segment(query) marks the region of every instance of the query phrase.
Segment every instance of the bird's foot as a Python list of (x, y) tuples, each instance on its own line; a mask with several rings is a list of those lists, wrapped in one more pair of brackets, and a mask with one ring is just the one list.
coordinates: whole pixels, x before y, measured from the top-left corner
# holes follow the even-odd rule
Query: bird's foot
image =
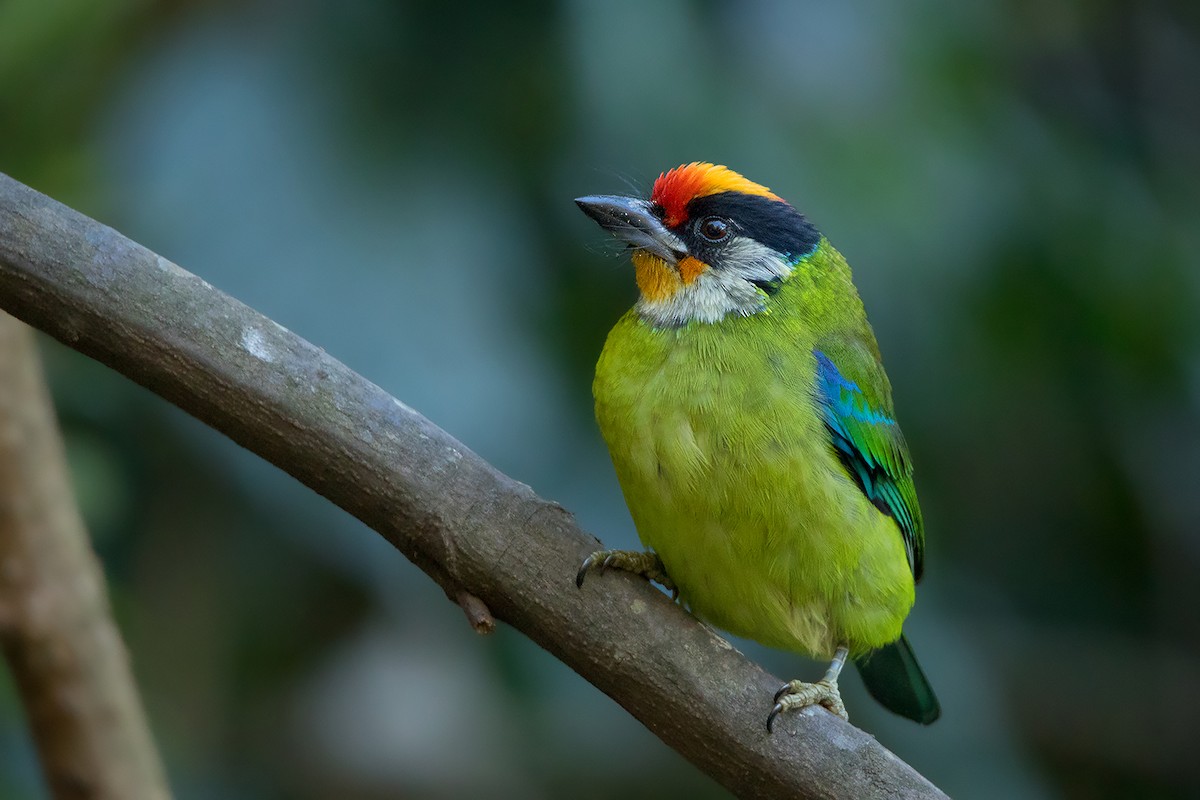
[(594, 569), (603, 572), (611, 567), (642, 576), (661, 585), (670, 592), (673, 600), (678, 597), (678, 590), (667, 574), (660, 558), (656, 553), (649, 551), (601, 550), (594, 552), (585, 559), (577, 573), (576, 584), (581, 588), (588, 572)]
[(820, 705), (848, 722), (848, 715), (840, 695), (837, 683), (824, 680), (813, 683), (808, 683), (795, 680), (784, 685), (775, 696), (775, 704), (767, 719), (767, 728), (770, 733), (776, 716), (787, 711), (814, 705)]
[(794, 680), (784, 684), (774, 697), (775, 704), (767, 719), (767, 729), (769, 734), (777, 716), (786, 711), (813, 705), (820, 705), (848, 722), (848, 715), (840, 695), (837, 680), (848, 656), (848, 647), (843, 645), (838, 648), (824, 677), (816, 683), (810, 683)]

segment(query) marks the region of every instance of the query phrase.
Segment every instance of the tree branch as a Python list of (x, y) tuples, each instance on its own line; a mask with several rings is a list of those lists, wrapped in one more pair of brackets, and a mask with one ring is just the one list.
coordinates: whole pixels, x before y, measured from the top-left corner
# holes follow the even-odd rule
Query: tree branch
[[(112, 230), (0, 174), (0, 304), (16, 316), (132, 378), (278, 466), (371, 526), (434, 579), (454, 602), (471, 595), (620, 703), (670, 746), (737, 794), (745, 797), (872, 798), (945, 797), (937, 789), (865, 733), (816, 708), (785, 717), (770, 737), (763, 726), (772, 695), (782, 682), (761, 670), (650, 586), (623, 573), (594, 576), (578, 591), (573, 578), (582, 559), (599, 545), (563, 509), (501, 473), (429, 421), (300, 337)], [(487, 619), (472, 601), (469, 616)]]
[(129, 668), (127, 654), (109, 611), (102, 572), (91, 547), (68, 480), (62, 445), (39, 364), (31, 329), (0, 311), (0, 641), (26, 711), (49, 790), (54, 798), (104, 800), (168, 798), (169, 794)]

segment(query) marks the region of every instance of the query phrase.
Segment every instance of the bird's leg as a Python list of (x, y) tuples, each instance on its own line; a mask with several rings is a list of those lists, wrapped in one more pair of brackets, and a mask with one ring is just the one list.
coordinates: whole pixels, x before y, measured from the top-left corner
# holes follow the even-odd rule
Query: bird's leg
[(837, 683), (838, 678), (848, 656), (848, 647), (844, 645), (838, 647), (831, 663), (823, 678), (816, 683), (808, 683), (795, 680), (785, 684), (775, 695), (775, 704), (767, 719), (767, 728), (770, 733), (775, 719), (783, 711), (819, 704), (848, 722), (848, 716), (841, 698)]
[(577, 586), (581, 588), (588, 572), (594, 568), (602, 572), (609, 568), (616, 568), (642, 576), (661, 585), (671, 593), (673, 599), (677, 598), (678, 590), (667, 574), (660, 558), (656, 553), (649, 551), (601, 550), (594, 552), (585, 559), (578, 572), (576, 580)]

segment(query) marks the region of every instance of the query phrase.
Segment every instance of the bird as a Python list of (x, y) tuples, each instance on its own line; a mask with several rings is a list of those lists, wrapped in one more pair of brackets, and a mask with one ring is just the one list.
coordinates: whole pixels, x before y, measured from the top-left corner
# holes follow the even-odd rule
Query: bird
[(596, 419), (644, 550), (599, 550), (585, 557), (575, 579), (580, 589), (590, 572), (621, 568), (660, 583), (697, 618), (734, 635), (830, 662), (824, 676), (816, 682), (788, 681), (776, 694), (765, 724), (769, 733), (780, 714), (816, 704), (848, 721), (837, 680), (847, 660), (854, 661), (870, 694), (888, 710), (925, 725), (940, 717), (940, 705), (903, 631), (923, 569), (924, 531), (908, 445), (896, 421), (889, 379), (846, 260), (808, 219), (771, 190), (720, 164), (695, 161), (661, 173), (648, 198), (595, 194), (574, 200), (583, 212), (628, 248), (640, 296), (610, 331), (598, 360), (593, 385)]

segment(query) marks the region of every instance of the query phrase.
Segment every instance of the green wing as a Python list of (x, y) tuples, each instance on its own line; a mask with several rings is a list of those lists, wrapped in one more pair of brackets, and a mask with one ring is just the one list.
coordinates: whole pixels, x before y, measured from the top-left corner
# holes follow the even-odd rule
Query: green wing
[(849, 473), (875, 506), (895, 519), (903, 538), (910, 567), (916, 580), (920, 579), (923, 568), (924, 531), (912, 476), (912, 468), (908, 448), (900, 428), (892, 416), (890, 388), (876, 349), (857, 342), (834, 339), (819, 343), (813, 352), (817, 362), (816, 386), (818, 402), (835, 451)]
[[(817, 398), (834, 449), (847, 470), (871, 502), (895, 520), (902, 535), (914, 580), (920, 580), (923, 567), (923, 526), (912, 477), (912, 468), (907, 445), (893, 415), (889, 384), (873, 340), (831, 338), (819, 343), (815, 350)], [(854, 659), (866, 687), (873, 697), (890, 710), (922, 724), (930, 724), (940, 717), (940, 704), (904, 636), (896, 641)]]

